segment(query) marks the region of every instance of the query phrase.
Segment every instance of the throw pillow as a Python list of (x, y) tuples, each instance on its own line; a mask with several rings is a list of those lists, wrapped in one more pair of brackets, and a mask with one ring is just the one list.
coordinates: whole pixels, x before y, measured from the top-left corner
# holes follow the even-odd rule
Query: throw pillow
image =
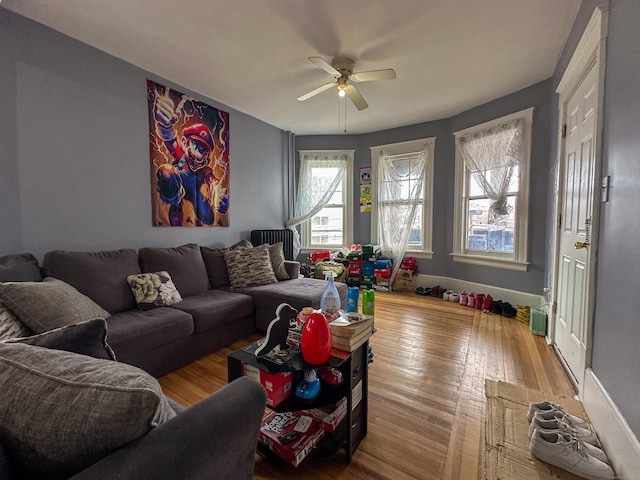
[(12, 338), (29, 336), (34, 333), (25, 326), (9, 309), (0, 302), (0, 341)]
[(107, 325), (105, 319), (99, 318), (72, 325), (66, 326), (39, 334), (20, 338), (14, 338), (4, 341), (7, 343), (20, 343), (43, 347), (51, 349), (66, 351), (101, 359), (112, 360), (116, 360), (115, 354), (106, 341), (107, 335)]
[(283, 242), (278, 242), (274, 244), (269, 246), (269, 254), (273, 270), (276, 277), (279, 281), (290, 279), (285, 266), (285, 259), (283, 249)]
[(167, 271), (171, 276), (176, 287), (182, 296), (188, 296), (204, 292), (209, 289), (209, 285), (206, 268), (200, 251), (200, 247), (196, 244), (187, 244), (173, 248), (158, 248), (146, 247), (139, 249), (138, 253), (142, 272), (150, 272)]
[(224, 253), (225, 260), (229, 274), (231, 288), (234, 289), (268, 284), (277, 282), (270, 259), (268, 245), (264, 244), (257, 247), (237, 250), (230, 250)]
[(144, 435), (150, 430), (175, 416), (156, 380), (144, 371), (126, 364), (30, 345), (0, 343), (0, 385), (12, 385), (0, 390), (0, 441), (11, 461), (12, 468), (21, 478), (40, 479), (60, 479), (70, 477), (116, 449)]
[(143, 310), (146, 310), (161, 306), (169, 306), (182, 301), (182, 297), (176, 288), (168, 272), (164, 271), (139, 274), (127, 276), (127, 280), (133, 293), (139, 308)]
[(211, 288), (218, 288), (231, 285), (230, 284), (228, 271), (224, 257), (224, 252), (231, 250), (247, 248), (252, 248), (252, 244), (246, 240), (242, 240), (227, 248), (212, 248), (201, 246), (201, 252), (206, 268), (209, 281)]
[(19, 281), (42, 281), (42, 275), (36, 258), (31, 253), (24, 253), (22, 254), (16, 254), (0, 257), (0, 282)]
[(41, 282), (13, 282), (0, 284), (0, 300), (29, 328), (34, 332), (38, 333), (96, 318), (108, 318), (110, 314), (86, 296), (82, 294), (72, 286), (58, 279), (47, 277)]

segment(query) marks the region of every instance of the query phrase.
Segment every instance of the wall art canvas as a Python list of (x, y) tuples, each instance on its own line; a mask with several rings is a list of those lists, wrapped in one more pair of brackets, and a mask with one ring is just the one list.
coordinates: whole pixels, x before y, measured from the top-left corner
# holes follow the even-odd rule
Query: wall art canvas
[(178, 91), (147, 79), (147, 92), (149, 112), (149, 134), (153, 225), (160, 227), (170, 226), (199, 227), (229, 226), (229, 114)]

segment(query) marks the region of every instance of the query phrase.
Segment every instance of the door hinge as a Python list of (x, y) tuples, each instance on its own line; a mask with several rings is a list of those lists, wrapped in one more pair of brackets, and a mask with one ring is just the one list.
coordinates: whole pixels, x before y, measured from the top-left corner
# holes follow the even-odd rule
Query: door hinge
[(558, 230), (560, 230), (562, 226), (562, 214), (558, 214), (558, 218), (557, 225)]
[(554, 301), (551, 305), (551, 313), (555, 315), (557, 311), (557, 303), (555, 302)]
[(565, 125), (567, 124), (563, 125), (562, 130), (562, 138), (566, 138), (567, 130), (567, 125)]

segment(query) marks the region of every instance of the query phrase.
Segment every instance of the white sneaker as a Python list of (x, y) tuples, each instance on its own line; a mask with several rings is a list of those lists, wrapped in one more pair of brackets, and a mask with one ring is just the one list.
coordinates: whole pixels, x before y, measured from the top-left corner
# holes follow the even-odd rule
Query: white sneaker
[(589, 454), (585, 444), (576, 437), (556, 432), (544, 433), (535, 428), (531, 437), (530, 446), (532, 455), (545, 462), (556, 466), (589, 480), (613, 479), (615, 475), (610, 466)]
[(576, 436), (581, 440), (590, 444), (595, 445), (598, 443), (596, 435), (589, 429), (574, 425), (571, 423), (571, 418), (567, 417), (554, 418), (547, 420), (542, 417), (537, 413), (532, 419), (529, 430), (529, 435), (532, 436), (534, 429), (538, 428), (549, 431), (556, 431)]
[(573, 438), (582, 443), (584, 448), (588, 454), (601, 461), (608, 464), (609, 462), (608, 458), (604, 451), (596, 446), (590, 444), (583, 441), (577, 436), (562, 432), (558, 430), (547, 430), (540, 428), (535, 428), (534, 431), (536, 431), (545, 438), (553, 438), (558, 435), (562, 436), (565, 442), (570, 442)]
[(530, 403), (528, 413), (528, 418), (530, 422), (536, 413), (541, 414), (544, 418), (548, 420), (554, 417), (565, 415), (570, 417), (573, 425), (579, 426), (585, 428), (589, 428), (587, 422), (581, 418), (567, 413), (561, 405), (552, 402), (545, 401), (538, 403)]

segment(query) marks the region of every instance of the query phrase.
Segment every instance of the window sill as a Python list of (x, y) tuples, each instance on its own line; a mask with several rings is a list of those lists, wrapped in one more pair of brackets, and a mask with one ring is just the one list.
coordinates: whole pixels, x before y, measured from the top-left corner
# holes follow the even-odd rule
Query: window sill
[(413, 251), (407, 250), (404, 255), (405, 257), (409, 256), (420, 259), (432, 259), (433, 255), (433, 252), (429, 251)]
[(512, 260), (503, 259), (474, 255), (467, 255), (451, 253), (452, 259), (456, 262), (472, 264), (519, 271), (527, 271), (530, 264), (530, 262), (523, 262)]

